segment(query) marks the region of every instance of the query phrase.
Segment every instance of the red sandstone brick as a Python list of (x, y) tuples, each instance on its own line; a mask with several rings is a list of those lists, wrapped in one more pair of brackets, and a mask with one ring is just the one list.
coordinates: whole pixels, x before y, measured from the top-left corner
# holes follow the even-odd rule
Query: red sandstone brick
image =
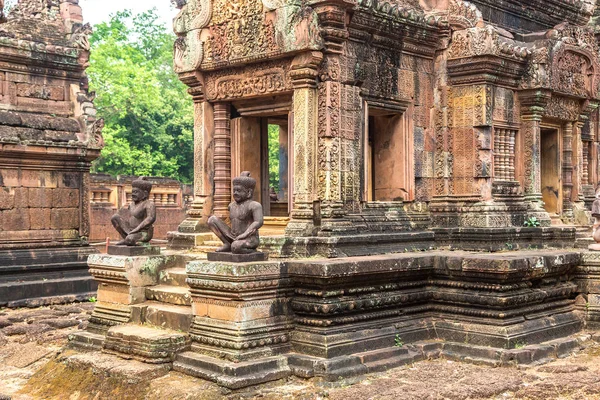
[(9, 188), (5, 187), (1, 188), (0, 189), (0, 210), (9, 209), (13, 208), (14, 206), (14, 194), (10, 193), (10, 192)]
[(39, 173), (40, 181), (40, 185), (43, 187), (50, 188), (54, 188), (58, 187), (58, 175), (60, 174), (55, 171), (40, 171)]
[(26, 230), (30, 230), (29, 209), (25, 208), (15, 208), (10, 210), (2, 211), (3, 230), (13, 231)]
[(32, 230), (39, 230), (48, 229), (51, 225), (51, 208), (32, 208), (29, 210), (30, 218), (30, 224)]
[(61, 173), (59, 177), (58, 178), (58, 187), (63, 188), (79, 188), (80, 186), (80, 174), (78, 173), (68, 172), (70, 173)]
[(28, 201), (29, 207), (34, 208), (48, 208), (52, 207), (52, 189), (42, 188), (28, 188)]
[(22, 170), (21, 173), (21, 181), (20, 179), (21, 186), (28, 187), (40, 187), (40, 180), (39, 171), (33, 170)]
[(12, 189), (12, 192), (14, 196), (14, 207), (20, 208), (24, 208), (29, 207), (28, 190), (28, 188), (21, 187), (17, 187)]
[(50, 225), (52, 229), (79, 229), (79, 210), (76, 208), (60, 208), (58, 209), (52, 209), (51, 212), (51, 225)]
[(52, 190), (52, 208), (65, 208), (78, 207), (80, 202), (79, 191), (78, 189), (58, 188)]
[(2, 186), (9, 187), (15, 187), (20, 186), (19, 177), (19, 171), (15, 169), (6, 169), (1, 171), (2, 181)]

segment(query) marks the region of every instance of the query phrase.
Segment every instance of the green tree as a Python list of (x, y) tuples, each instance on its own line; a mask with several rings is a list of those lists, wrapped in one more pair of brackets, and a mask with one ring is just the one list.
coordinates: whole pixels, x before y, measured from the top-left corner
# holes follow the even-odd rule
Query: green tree
[(90, 39), (91, 47), (90, 66), (87, 71), (90, 79), (90, 89), (96, 91), (97, 97), (95, 101), (99, 116), (105, 119), (104, 135), (105, 145), (100, 158), (94, 163), (92, 171), (112, 174), (167, 176), (189, 183), (193, 176), (193, 106), (191, 97), (172, 69), (172, 48), (175, 38), (158, 20), (156, 9), (133, 16), (130, 11), (117, 12), (109, 21), (96, 25)]
[(277, 192), (279, 191), (279, 155), (280, 151), (279, 144), (279, 125), (268, 125), (268, 147), (269, 169), (269, 183), (272, 188)]

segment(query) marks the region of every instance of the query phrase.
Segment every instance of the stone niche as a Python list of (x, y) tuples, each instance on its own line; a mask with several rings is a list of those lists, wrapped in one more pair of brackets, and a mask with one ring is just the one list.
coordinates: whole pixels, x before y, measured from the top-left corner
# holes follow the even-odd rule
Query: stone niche
[(6, 22), (0, 24), (0, 273), (0, 305), (18, 306), (88, 298), (94, 294), (95, 285), (86, 268), (86, 256), (95, 251), (87, 245), (90, 233), (89, 212), (89, 164), (98, 157), (103, 143), (101, 133), (103, 122), (97, 119), (92, 94), (88, 92), (85, 70), (88, 64), (90, 27), (82, 24), (81, 10), (76, 1), (41, 1), (21, 0), (8, 13)]

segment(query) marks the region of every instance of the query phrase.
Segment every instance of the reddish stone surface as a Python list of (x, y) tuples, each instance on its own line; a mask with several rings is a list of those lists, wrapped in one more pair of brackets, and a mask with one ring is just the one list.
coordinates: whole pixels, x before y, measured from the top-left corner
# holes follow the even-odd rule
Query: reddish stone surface
[[(120, 240), (121, 238), (110, 222), (111, 218), (119, 208), (130, 202), (131, 188), (131, 181), (135, 178), (124, 176), (117, 178), (101, 174), (91, 174), (91, 199), (90, 208), (91, 226), (90, 241), (95, 242), (101, 242), (107, 239), (114, 240)], [(154, 183), (149, 199), (155, 202), (157, 209), (157, 218), (154, 224), (154, 239), (165, 240), (168, 232), (176, 231), (179, 225), (186, 217), (186, 211), (191, 200), (190, 189), (176, 180), (165, 178), (154, 177), (149, 179)]]

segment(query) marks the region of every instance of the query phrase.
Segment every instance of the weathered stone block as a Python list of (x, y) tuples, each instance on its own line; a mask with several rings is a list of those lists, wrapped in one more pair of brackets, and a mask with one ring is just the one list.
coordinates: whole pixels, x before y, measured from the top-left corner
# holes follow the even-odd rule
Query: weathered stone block
[(227, 252), (210, 252), (206, 254), (209, 261), (224, 262), (244, 263), (251, 262), (260, 262), (268, 260), (268, 254), (260, 252), (256, 252), (248, 254), (235, 254)]
[(69, 188), (76, 189), (80, 187), (80, 176), (78, 173), (66, 172), (62, 173), (58, 180), (58, 187), (63, 188)]
[(14, 209), (2, 211), (2, 215), (3, 227), (4, 230), (13, 230), (18, 231), (29, 230), (30, 226), (29, 209), (25, 208), (14, 208)]
[(16, 187), (20, 186), (20, 172), (16, 169), (3, 169), (1, 172), (3, 186), (8, 187)]
[(29, 207), (34, 208), (51, 208), (53, 201), (53, 196), (52, 189), (43, 188), (28, 188), (28, 203)]
[(58, 185), (58, 179), (59, 173), (55, 171), (40, 171), (39, 173), (40, 181), (40, 185), (41, 187), (50, 188), (56, 188)]
[(34, 170), (22, 170), (21, 173), (21, 180), (20, 182), (22, 187), (34, 187), (32, 188), (40, 187), (40, 179), (38, 171)]
[(139, 304), (146, 300), (144, 287), (130, 287), (126, 285), (103, 283), (99, 285), (97, 297), (98, 301), (109, 303), (124, 304), (122, 305)]
[(79, 228), (79, 217), (80, 213), (79, 209), (75, 208), (64, 208), (60, 209), (52, 209), (51, 214), (51, 229), (74, 229)]
[(31, 229), (36, 230), (40, 230), (49, 229), (51, 225), (51, 208), (31, 208), (30, 211), (30, 217)]
[(155, 246), (130, 246), (114, 245), (108, 247), (108, 255), (133, 256), (143, 256), (160, 255), (160, 248)]
[(11, 189), (14, 196), (14, 206), (18, 208), (22, 208), (29, 207), (28, 198), (28, 192), (27, 188), (19, 187)]
[(52, 208), (62, 208), (79, 207), (80, 195), (79, 189), (57, 188), (53, 189), (52, 196)]
[(9, 188), (5, 187), (1, 187), (3, 188), (0, 188), (0, 210), (4, 210), (13, 208), (14, 206), (14, 194), (10, 192)]

